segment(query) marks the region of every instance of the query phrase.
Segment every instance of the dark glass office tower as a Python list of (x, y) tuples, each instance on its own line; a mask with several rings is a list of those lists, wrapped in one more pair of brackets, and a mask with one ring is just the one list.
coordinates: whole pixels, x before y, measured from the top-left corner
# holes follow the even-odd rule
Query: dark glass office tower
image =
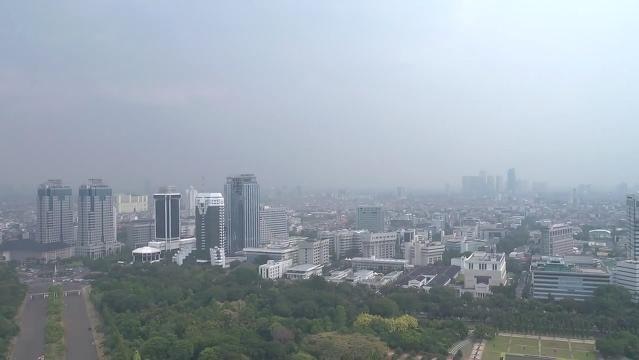
[(242, 175), (228, 177), (225, 186), (225, 214), (226, 242), (226, 252), (231, 255), (247, 247), (259, 247), (259, 187), (255, 175), (251, 174), (240, 174)]
[(163, 241), (178, 240), (180, 237), (180, 204), (181, 194), (175, 191), (175, 187), (166, 187), (160, 189), (159, 193), (154, 194), (155, 216), (155, 235), (156, 241)]

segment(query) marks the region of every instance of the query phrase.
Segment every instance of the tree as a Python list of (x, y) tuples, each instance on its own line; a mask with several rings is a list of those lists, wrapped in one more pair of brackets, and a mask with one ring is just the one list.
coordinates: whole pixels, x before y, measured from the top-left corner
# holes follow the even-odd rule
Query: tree
[(389, 348), (381, 341), (377, 338), (372, 336), (359, 334), (339, 334), (332, 332), (328, 333), (323, 333), (307, 336), (301, 347), (307, 352), (321, 360), (337, 359), (348, 360), (355, 360), (384, 359)]
[(198, 359), (199, 360), (220, 360), (222, 359), (219, 355), (217, 351), (214, 347), (210, 347), (206, 348), (199, 354)]

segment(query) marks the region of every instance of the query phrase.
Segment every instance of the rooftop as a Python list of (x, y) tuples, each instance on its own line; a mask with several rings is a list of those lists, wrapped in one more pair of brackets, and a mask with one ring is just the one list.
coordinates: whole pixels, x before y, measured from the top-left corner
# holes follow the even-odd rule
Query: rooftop
[(467, 260), (476, 261), (486, 261), (484, 262), (493, 261), (502, 261), (505, 257), (505, 253), (489, 253), (482, 251), (476, 251), (471, 254)]
[(288, 269), (288, 272), (306, 272), (315, 270), (320, 269), (324, 266), (321, 265), (309, 264), (300, 264), (302, 265), (297, 265)]

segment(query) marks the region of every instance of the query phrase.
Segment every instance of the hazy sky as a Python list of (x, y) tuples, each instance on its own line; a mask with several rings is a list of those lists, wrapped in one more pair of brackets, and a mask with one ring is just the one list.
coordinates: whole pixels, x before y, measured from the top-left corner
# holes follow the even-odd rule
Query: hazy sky
[(553, 185), (636, 183), (639, 176), (639, 2), (627, 1), (322, 1), (31, 1), (0, 1), (0, 185), (17, 184), (30, 187), (55, 176), (75, 185), (89, 177), (102, 177), (119, 189), (143, 189), (144, 182), (199, 185), (204, 175), (207, 190), (221, 190), (225, 175), (253, 171), (265, 186), (289, 185), (316, 186), (443, 188), (445, 182), (458, 187), (460, 175), (483, 171), (504, 174), (508, 167), (516, 167), (520, 177), (547, 181)]

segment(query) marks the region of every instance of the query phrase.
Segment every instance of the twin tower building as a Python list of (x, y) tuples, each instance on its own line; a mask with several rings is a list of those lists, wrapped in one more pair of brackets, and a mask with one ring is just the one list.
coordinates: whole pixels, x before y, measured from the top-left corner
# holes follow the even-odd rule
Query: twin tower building
[[(259, 243), (259, 186), (254, 174), (242, 174), (238, 176), (228, 177), (224, 189), (224, 196), (220, 193), (198, 193), (195, 197), (195, 204), (188, 204), (195, 207), (195, 228), (196, 248), (195, 255), (198, 261), (210, 261), (214, 264), (223, 265), (225, 256), (234, 254), (246, 247), (257, 247)], [(180, 239), (180, 202), (181, 194), (167, 188), (154, 195), (156, 241), (171, 241)]]

